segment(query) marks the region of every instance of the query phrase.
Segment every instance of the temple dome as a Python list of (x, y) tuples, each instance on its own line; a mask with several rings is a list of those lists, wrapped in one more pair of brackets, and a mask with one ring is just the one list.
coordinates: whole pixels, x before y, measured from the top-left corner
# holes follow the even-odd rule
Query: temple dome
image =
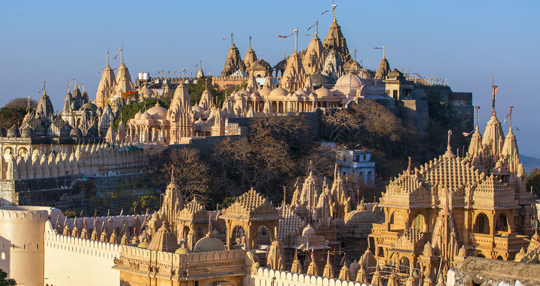
[(223, 243), (220, 239), (213, 237), (205, 237), (201, 239), (195, 244), (194, 251), (194, 253), (206, 252), (223, 251), (225, 250), (225, 247)]
[(81, 131), (78, 127), (74, 127), (70, 132), (70, 137), (80, 137), (82, 136), (82, 132)]
[(268, 88), (264, 87), (264, 88), (258, 90), (260, 96), (264, 97), (270, 95), (270, 94), (272, 90)]
[(184, 248), (179, 248), (174, 252), (177, 254), (187, 254), (192, 253), (191, 250), (187, 249), (189, 248), (182, 247)]
[(345, 225), (345, 221), (342, 219), (338, 217), (339, 218), (334, 219), (333, 222), (333, 226), (337, 228), (342, 227), (346, 226)]
[(7, 136), (10, 137), (20, 137), (19, 130), (19, 129), (15, 123), (7, 132)]
[(273, 89), (270, 93), (269, 98), (270, 96), (270, 100), (275, 99), (279, 100), (288, 95), (288, 91), (280, 87)]
[(142, 114), (140, 118), (142, 120), (149, 120), (151, 119), (151, 115), (147, 112), (146, 112)]
[(163, 107), (160, 106), (159, 102), (157, 102), (155, 106), (147, 110), (146, 113), (150, 114), (151, 118), (160, 120), (159, 119), (163, 120), (166, 119), (167, 115), (167, 109)]
[(141, 117), (142, 113), (140, 111), (135, 114), (134, 119), (137, 120), (141, 119)]
[(318, 98), (332, 97), (333, 96), (331, 91), (328, 89), (324, 87), (322, 87), (314, 91), (316, 93)]
[(379, 220), (378, 219), (376, 214), (370, 211), (360, 210), (356, 210), (348, 213), (345, 217), (345, 222), (346, 226), (351, 226), (356, 227), (361, 226), (367, 224), (375, 223)]
[(302, 236), (315, 236), (316, 234), (315, 229), (309, 224), (303, 229), (302, 234)]
[(335, 88), (339, 90), (343, 88), (347, 89), (351, 89), (360, 87), (364, 85), (365, 85), (365, 83), (363, 79), (362, 79), (358, 76), (350, 72), (347, 74), (342, 76), (336, 81)]

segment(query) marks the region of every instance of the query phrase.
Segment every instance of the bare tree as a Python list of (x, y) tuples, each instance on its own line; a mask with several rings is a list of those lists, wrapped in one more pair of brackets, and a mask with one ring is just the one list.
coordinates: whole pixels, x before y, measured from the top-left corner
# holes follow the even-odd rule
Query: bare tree
[(28, 107), (28, 103), (30, 103), (30, 107), (31, 109), (35, 109), (37, 107), (37, 103), (35, 100), (26, 98), (17, 98), (10, 100), (4, 107), (12, 108), (13, 107), (20, 107), (25, 109)]
[(210, 180), (209, 167), (200, 157), (198, 149), (179, 147), (170, 147), (163, 152), (156, 153), (149, 161), (149, 167), (154, 185), (164, 190), (171, 179), (171, 174), (174, 174), (174, 181), (179, 185), (185, 196), (186, 200), (191, 200), (196, 197), (198, 201), (208, 202), (209, 196), (209, 184)]

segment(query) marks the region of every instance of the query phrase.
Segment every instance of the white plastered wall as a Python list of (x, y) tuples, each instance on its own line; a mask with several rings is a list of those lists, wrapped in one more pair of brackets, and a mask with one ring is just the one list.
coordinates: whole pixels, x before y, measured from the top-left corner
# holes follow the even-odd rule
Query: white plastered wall
[(45, 273), (44, 283), (57, 286), (68, 285), (120, 285), (120, 271), (111, 269), (114, 264), (113, 259), (120, 256), (120, 245), (61, 235), (56, 233), (53, 229), (50, 222), (46, 222), (45, 231)]

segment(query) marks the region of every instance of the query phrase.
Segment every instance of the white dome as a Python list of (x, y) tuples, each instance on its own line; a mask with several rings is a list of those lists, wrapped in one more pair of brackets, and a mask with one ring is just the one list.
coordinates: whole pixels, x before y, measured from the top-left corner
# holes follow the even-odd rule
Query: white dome
[(140, 117), (140, 119), (145, 120), (149, 120), (151, 119), (151, 115), (147, 112), (143, 113)]
[(316, 92), (318, 98), (326, 98), (331, 97), (333, 96), (332, 92), (328, 89), (324, 87), (322, 87), (316, 90), (315, 89), (315, 94)]
[(164, 108), (159, 105), (159, 102), (157, 102), (155, 106), (147, 110), (147, 113), (151, 115), (152, 119), (166, 119), (167, 113), (167, 109)]
[(348, 74), (344, 75), (337, 80), (335, 86), (335, 88), (339, 90), (342, 89), (349, 89), (358, 88), (364, 85), (365, 85), (365, 83), (363, 79), (362, 79), (358, 76), (349, 72)]
[(276, 88), (271, 91), (269, 96), (271, 100), (274, 99), (280, 100), (284, 97), (288, 95), (288, 91), (280, 87), (279, 87), (277, 88)]

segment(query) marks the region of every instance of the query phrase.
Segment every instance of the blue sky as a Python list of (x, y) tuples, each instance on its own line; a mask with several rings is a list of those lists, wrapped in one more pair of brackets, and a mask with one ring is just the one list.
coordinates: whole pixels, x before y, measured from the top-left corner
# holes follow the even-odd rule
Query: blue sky
[[(236, 44), (243, 57), (248, 47), (248, 35), (252, 35), (252, 45), (258, 56), (262, 57), (273, 65), (283, 58), (283, 52), (291, 53), (294, 49), (294, 38), (280, 39), (277, 34), (289, 34), (298, 26), (300, 31), (299, 48), (306, 48), (311, 37), (304, 36), (306, 29), (319, 18), (319, 36), (324, 39), (332, 20), (331, 13), (319, 15), (330, 7), (332, 1), (76, 1), (3, 1), (0, 13), (0, 64), (0, 107), (13, 98), (31, 96), (37, 100), (44, 80), (47, 81), (47, 91), (56, 109), (61, 110), (67, 82), (76, 77), (78, 85), (83, 82), (93, 101), (100, 78), (97, 74), (105, 64), (105, 51), (111, 50), (111, 66), (116, 67), (120, 61), (112, 58), (123, 44), (125, 61), (134, 79), (139, 71), (172, 71), (185, 69), (190, 73), (196, 71), (195, 65), (201, 60), (206, 73), (210, 67), (212, 74), (220, 74), (231, 41), (222, 39), (234, 31)], [(480, 106), (480, 123), (482, 130), (491, 113), (491, 77), (495, 76), (495, 84), (499, 86), (496, 106), (501, 122), (508, 111), (508, 105), (514, 106), (513, 125), (521, 130), (516, 132), (521, 154), (539, 157), (540, 120), (540, 92), (537, 86), (540, 76), (540, 32), (539, 1), (337, 1), (336, 15), (350, 49), (357, 48), (357, 59), (368, 67), (377, 68), (383, 52), (372, 47), (386, 45), (391, 68), (405, 69), (425, 77), (447, 78), (453, 91), (473, 91), (473, 103)], [(509, 125), (502, 124), (506, 134)]]

